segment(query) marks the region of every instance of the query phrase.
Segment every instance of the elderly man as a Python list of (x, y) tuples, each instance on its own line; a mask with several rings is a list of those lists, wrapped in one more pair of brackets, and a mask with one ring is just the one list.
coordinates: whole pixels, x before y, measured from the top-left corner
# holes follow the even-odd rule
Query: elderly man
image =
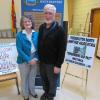
[(40, 73), (42, 80), (43, 85), (44, 93), (41, 97), (40, 100), (54, 100), (54, 98), (56, 95), (57, 80), (59, 77), (59, 75), (62, 63), (63, 63), (66, 47), (66, 38), (63, 28), (55, 21), (56, 7), (54, 5), (48, 4), (46, 6), (45, 4), (44, 11), (44, 20), (45, 22), (41, 25), (39, 29), (38, 44), (38, 52), (40, 63)]

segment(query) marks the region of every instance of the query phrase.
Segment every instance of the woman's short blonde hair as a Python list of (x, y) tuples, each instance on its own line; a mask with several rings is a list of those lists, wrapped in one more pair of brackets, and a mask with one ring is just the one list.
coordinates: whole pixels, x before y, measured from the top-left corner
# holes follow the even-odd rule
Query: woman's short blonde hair
[(32, 27), (30, 28), (34, 29), (34, 26), (33, 17), (28, 15), (25, 15), (21, 17), (20, 24), (21, 29), (25, 29), (24, 25), (23, 24), (24, 19), (27, 18), (27, 19), (31, 20), (32, 24)]

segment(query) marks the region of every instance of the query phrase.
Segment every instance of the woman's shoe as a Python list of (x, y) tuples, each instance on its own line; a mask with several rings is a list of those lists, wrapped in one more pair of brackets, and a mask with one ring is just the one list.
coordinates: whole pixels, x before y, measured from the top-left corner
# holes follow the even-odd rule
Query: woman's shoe
[(25, 99), (24, 97), (24, 100), (29, 100), (29, 98)]
[(37, 98), (38, 98), (38, 95), (36, 93), (35, 95), (31, 94), (32, 97)]

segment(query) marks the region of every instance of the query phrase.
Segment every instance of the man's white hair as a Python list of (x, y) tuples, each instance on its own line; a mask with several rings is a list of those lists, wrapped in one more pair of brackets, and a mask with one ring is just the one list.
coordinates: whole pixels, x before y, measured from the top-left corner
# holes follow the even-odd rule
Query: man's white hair
[(44, 7), (44, 12), (50, 12), (55, 14), (56, 12), (56, 7), (54, 5), (50, 4), (46, 4)]

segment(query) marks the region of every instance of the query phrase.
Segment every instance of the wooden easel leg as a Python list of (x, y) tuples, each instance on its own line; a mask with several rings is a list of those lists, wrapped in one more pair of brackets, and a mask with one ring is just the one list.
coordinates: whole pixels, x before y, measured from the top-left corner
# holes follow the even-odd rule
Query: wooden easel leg
[(69, 64), (67, 63), (66, 71), (65, 72), (62, 82), (61, 86), (62, 88), (66, 75), (68, 70)]
[(85, 91), (84, 100), (86, 100), (87, 94), (87, 88), (88, 76), (88, 68), (86, 71), (86, 80), (85, 87)]
[(82, 82), (82, 86), (84, 86), (84, 69), (82, 67), (82, 79), (83, 77)]

